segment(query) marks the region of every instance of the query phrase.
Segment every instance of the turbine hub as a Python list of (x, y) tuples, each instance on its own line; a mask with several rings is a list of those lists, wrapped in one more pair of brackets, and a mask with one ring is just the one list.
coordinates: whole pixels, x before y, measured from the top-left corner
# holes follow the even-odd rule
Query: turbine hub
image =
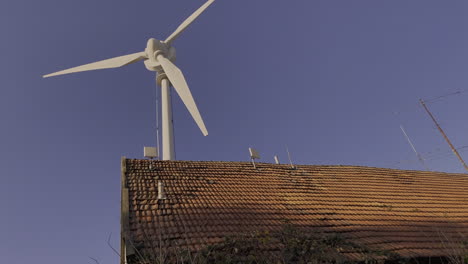
[(148, 59), (144, 61), (146, 68), (150, 71), (155, 71), (159, 74), (164, 72), (161, 65), (157, 60), (157, 56), (162, 55), (174, 63), (176, 59), (176, 49), (173, 47), (167, 44), (162, 41), (152, 38), (147, 41), (147, 46), (145, 50), (147, 55)]

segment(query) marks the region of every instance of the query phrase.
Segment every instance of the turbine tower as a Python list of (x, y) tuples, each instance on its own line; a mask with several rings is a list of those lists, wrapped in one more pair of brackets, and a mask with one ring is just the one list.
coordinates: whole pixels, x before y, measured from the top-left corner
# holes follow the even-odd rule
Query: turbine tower
[(60, 75), (85, 71), (113, 68), (121, 67), (130, 64), (143, 60), (147, 70), (156, 72), (156, 77), (157, 83), (161, 88), (162, 110), (162, 124), (163, 160), (173, 160), (175, 159), (171, 101), (170, 86), (172, 85), (194, 119), (204, 136), (208, 136), (208, 132), (182, 72), (174, 63), (176, 58), (176, 51), (172, 43), (192, 22), (212, 4), (216, 0), (209, 0), (197, 10), (189, 17), (168, 37), (163, 41), (152, 38), (148, 40), (144, 51), (87, 64), (49, 74), (42, 76), (45, 78)]

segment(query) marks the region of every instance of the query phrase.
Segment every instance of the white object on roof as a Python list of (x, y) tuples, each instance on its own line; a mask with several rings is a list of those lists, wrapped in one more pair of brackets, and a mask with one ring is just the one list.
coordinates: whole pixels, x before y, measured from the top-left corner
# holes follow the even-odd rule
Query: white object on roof
[(144, 157), (147, 158), (154, 159), (152, 158), (156, 158), (160, 155), (158, 155), (158, 151), (156, 147), (144, 147)]
[(288, 158), (290, 163), (291, 169), (295, 169), (295, 167), (292, 162), (289, 150), (287, 145), (286, 144), (286, 149), (288, 156)]
[(280, 164), (277, 154), (276, 156), (275, 154), (274, 159), (276, 164)]
[(260, 159), (260, 155), (259, 155), (258, 151), (252, 148), (249, 148), (249, 151), (251, 159)]
[(159, 200), (163, 200), (167, 199), (166, 194), (164, 188), (164, 183), (160, 181), (158, 181), (158, 194), (157, 199)]
[(254, 149), (249, 147), (249, 150), (250, 156), (254, 169), (257, 169), (255, 162), (255, 159), (260, 159), (260, 155), (259, 155), (258, 151), (257, 151)]

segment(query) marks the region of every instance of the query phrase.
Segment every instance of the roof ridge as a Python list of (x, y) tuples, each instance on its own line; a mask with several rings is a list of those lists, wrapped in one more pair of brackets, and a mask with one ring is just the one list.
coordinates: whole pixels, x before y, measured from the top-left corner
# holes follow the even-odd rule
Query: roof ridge
[[(354, 165), (332, 164), (294, 164), (296, 168), (290, 170), (299, 170), (303, 167), (310, 168), (312, 167), (317, 168), (344, 168), (357, 169), (355, 168), (364, 169), (376, 169), (384, 171), (407, 172), (412, 172), (434, 174), (434, 173), (441, 174), (459, 175), (462, 176), (467, 177), (468, 175), (467, 173), (458, 173), (438, 171), (411, 170), (391, 168), (380, 167), (360, 165)], [(172, 161), (163, 160), (134, 159), (133, 159), (126, 158), (127, 161), (152, 162), (156, 163), (179, 164), (187, 163), (194, 164), (198, 163), (205, 164), (230, 164), (234, 165), (239, 164), (245, 165), (247, 167), (251, 167), (252, 163), (249, 161), (221, 161), (211, 160), (207, 161), (195, 160), (170, 160)], [(256, 162), (257, 165), (262, 165), (270, 167), (289, 167), (290, 169), (290, 164), (278, 164), (263, 162)]]

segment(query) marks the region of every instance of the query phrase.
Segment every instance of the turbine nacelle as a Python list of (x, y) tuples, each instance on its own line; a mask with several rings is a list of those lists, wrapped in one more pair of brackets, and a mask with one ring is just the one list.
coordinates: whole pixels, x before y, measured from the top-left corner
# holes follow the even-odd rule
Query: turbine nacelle
[(160, 55), (162, 55), (166, 58), (172, 62), (175, 62), (176, 58), (176, 49), (172, 46), (169, 45), (162, 41), (152, 38), (147, 41), (147, 46), (145, 52), (147, 56), (147, 60), (143, 61), (146, 67), (149, 71), (155, 71), (160, 74), (164, 72), (160, 62), (156, 59)]

